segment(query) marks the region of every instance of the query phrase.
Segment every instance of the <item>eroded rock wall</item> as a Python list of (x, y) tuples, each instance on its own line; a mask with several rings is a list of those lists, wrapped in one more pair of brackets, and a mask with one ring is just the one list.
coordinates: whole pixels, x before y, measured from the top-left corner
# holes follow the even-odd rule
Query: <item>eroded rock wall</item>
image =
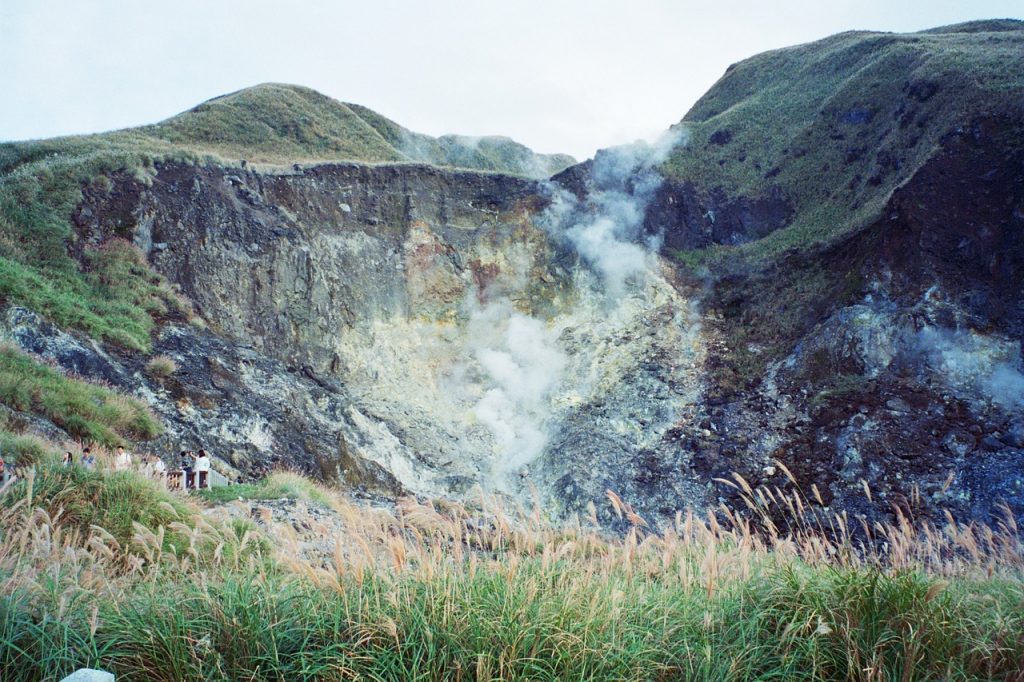
[(534, 489), (557, 509), (582, 512), (612, 487), (632, 497), (642, 511), (663, 512), (702, 500), (706, 490), (693, 481), (668, 433), (700, 398), (702, 354), (697, 293), (678, 286), (672, 266), (654, 255), (611, 295), (603, 279), (555, 229), (548, 211), (558, 187), (497, 175), (441, 171), (432, 167), (336, 165), (273, 172), (166, 164), (148, 185), (128, 177), (117, 177), (109, 193), (88, 194), (75, 219), (86, 240), (129, 235), (155, 265), (192, 300), (209, 329), (164, 328), (156, 347), (185, 368), (165, 385), (139, 388), (189, 440), (224, 434), (213, 449), (247, 475), (276, 462), (392, 492), (405, 489), (428, 494), (467, 494), (476, 486), (526, 497)]

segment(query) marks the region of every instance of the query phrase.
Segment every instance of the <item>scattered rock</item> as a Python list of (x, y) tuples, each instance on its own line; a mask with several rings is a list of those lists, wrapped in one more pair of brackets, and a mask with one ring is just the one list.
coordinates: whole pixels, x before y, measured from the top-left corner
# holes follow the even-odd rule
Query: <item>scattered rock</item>
[(992, 435), (987, 435), (982, 438), (980, 443), (983, 448), (988, 451), (997, 451), (1003, 449), (1004, 445), (1000, 439)]
[(943, 445), (948, 451), (957, 456), (961, 457), (966, 455), (974, 449), (975, 445), (975, 440), (969, 433), (963, 432), (950, 432), (943, 440)]

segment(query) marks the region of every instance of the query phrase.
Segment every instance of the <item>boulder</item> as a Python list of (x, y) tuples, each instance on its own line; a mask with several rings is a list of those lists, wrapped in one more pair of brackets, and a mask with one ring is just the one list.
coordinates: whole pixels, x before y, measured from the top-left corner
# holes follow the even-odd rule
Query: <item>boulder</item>
[(1024, 421), (1013, 423), (1001, 439), (1004, 444), (1014, 448), (1024, 448)]
[(94, 669), (80, 669), (65, 678), (60, 682), (114, 682), (115, 676), (111, 673), (105, 671)]

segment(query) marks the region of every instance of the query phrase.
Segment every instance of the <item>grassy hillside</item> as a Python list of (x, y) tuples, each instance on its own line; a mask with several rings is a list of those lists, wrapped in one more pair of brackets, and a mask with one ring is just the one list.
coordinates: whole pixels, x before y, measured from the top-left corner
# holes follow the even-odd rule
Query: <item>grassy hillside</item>
[(157, 124), (94, 135), (0, 144), (0, 172), (45, 158), (87, 162), (98, 157), (120, 156), (124, 157), (159, 158), (169, 155), (197, 159), (213, 157), (230, 164), (243, 159), (255, 163), (284, 165), (301, 162), (350, 161), (374, 163), (413, 162), (541, 177), (547, 177), (576, 162), (571, 156), (537, 154), (507, 137), (470, 138), (452, 135), (437, 138), (415, 133), (363, 106), (339, 102), (307, 87), (272, 83), (259, 85), (208, 100), (189, 110)]
[(147, 160), (169, 156), (196, 159), (211, 157), (232, 164), (244, 159), (250, 162), (285, 165), (300, 162), (350, 161), (374, 163), (413, 162), (541, 177), (547, 177), (576, 162), (571, 156), (560, 154), (537, 154), (511, 139), (499, 136), (479, 138), (450, 135), (437, 138), (415, 133), (365, 107), (340, 102), (311, 89), (292, 85), (267, 83), (214, 98), (160, 123), (101, 134), (0, 144), (0, 173), (41, 160), (90, 163), (119, 156), (119, 162), (134, 161), (133, 167)]
[(246, 159), (257, 162), (278, 163), (309, 161), (351, 160), (377, 163), (396, 162), (413, 162), (542, 177), (547, 177), (576, 162), (570, 156), (535, 154), (525, 146), (505, 137), (468, 138), (454, 135), (435, 138), (413, 132), (363, 106), (339, 102), (308, 88), (279, 84), (264, 84), (209, 100), (190, 110), (161, 123), (139, 129), (140, 133), (198, 153), (212, 153), (228, 159)]
[(733, 65), (682, 120), (691, 133), (689, 145), (676, 149), (664, 166), (669, 177), (693, 181), (705, 188), (721, 188), (733, 196), (760, 197), (777, 187), (796, 210), (792, 225), (754, 243), (684, 255), (691, 262), (721, 257), (768, 258), (784, 250), (826, 241), (876, 218), (890, 193), (936, 151), (945, 135), (978, 134), (974, 124), (983, 119), (1024, 120), (1024, 22), (1007, 20), (968, 23), (911, 34), (847, 32), (820, 41), (765, 53)]
[(22, 352), (7, 346), (0, 346), (0, 402), (14, 410), (43, 417), (61, 428), (78, 440), (112, 447), (124, 444), (126, 439), (143, 440), (155, 437), (163, 430), (160, 422), (141, 402), (100, 386), (88, 383), (69, 377), (60, 371), (42, 364)]
[[(571, 156), (538, 155), (507, 138), (434, 138), (415, 134), (364, 107), (340, 103), (310, 89), (287, 85), (267, 84), (218, 97), (159, 124), (101, 134), (0, 144), (0, 303), (17, 303), (38, 311), (59, 325), (82, 329), (92, 337), (136, 350), (148, 350), (153, 325), (165, 316), (188, 316), (188, 308), (147, 265), (144, 257), (125, 242), (82, 244), (71, 224), (71, 214), (87, 186), (100, 191), (109, 191), (108, 173), (129, 172), (149, 183), (157, 161), (171, 159), (189, 163), (237, 163), (241, 160), (274, 164), (333, 161), (416, 162), (545, 177), (573, 163)], [(131, 226), (126, 226), (125, 238), (131, 240)]]
[(188, 315), (188, 308), (149, 267), (143, 254), (122, 238), (98, 245), (82, 244), (70, 221), (73, 208), (81, 199), (83, 187), (91, 185), (99, 191), (110, 190), (104, 173), (127, 169), (146, 181), (158, 150), (145, 141), (135, 144), (133, 134), (109, 137), (70, 138), (17, 145), (0, 145), (0, 302), (21, 304), (42, 314), (60, 326), (80, 328), (94, 338), (137, 350), (148, 350), (155, 321), (167, 315)]
[(408, 160), (348, 106), (310, 89), (287, 85), (265, 84), (212, 99), (161, 123), (142, 128), (139, 132), (179, 147), (216, 154), (227, 159), (246, 159), (257, 162), (283, 163), (317, 160), (356, 160), (372, 162), (394, 162)]
[[(41, 464), (32, 479), (0, 493), (0, 667), (8, 681), (58, 679), (80, 666), (113, 670), (119, 680), (436, 680), (803, 680), (1018, 679), (1024, 657), (1024, 595), (1020, 539), (1015, 528), (876, 526), (876, 549), (867, 549), (846, 535), (846, 518), (817, 509), (797, 491), (749, 491), (749, 506), (763, 510), (771, 498), (792, 510), (790, 529), (756, 535), (728, 509), (712, 520), (685, 516), (662, 534), (637, 524), (625, 538), (613, 539), (589, 527), (550, 528), (533, 516), (406, 500), (396, 514), (356, 507), (335, 492), (306, 482), (319, 515), (336, 514), (346, 524), (331, 556), (310, 559), (296, 552), (292, 519), (250, 521), (244, 503), (241, 518), (209, 513), (131, 472), (66, 470), (48, 461)], [(614, 498), (611, 504), (628, 517), (630, 509)]]

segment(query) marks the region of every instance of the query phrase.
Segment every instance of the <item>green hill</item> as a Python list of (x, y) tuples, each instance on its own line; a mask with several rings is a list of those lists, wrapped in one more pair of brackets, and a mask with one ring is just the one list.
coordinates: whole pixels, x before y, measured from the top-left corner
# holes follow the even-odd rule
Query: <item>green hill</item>
[(938, 151), (944, 137), (971, 131), (980, 120), (1006, 120), (1019, 127), (1024, 117), (1024, 21), (994, 20), (967, 23), (908, 34), (846, 32), (815, 42), (764, 53), (733, 65), (680, 122), (690, 133), (689, 144), (676, 149), (663, 167), (671, 179), (693, 182), (707, 190), (717, 189), (728, 195), (755, 198), (781, 193), (794, 209), (790, 225), (764, 238), (735, 248), (722, 247), (686, 256), (698, 260), (725, 255), (764, 258), (791, 247), (804, 247), (832, 239), (876, 218), (890, 194)]
[(215, 153), (226, 158), (281, 163), (308, 160), (355, 160), (373, 162), (392, 162), (408, 160), (350, 107), (310, 89), (286, 85), (264, 84), (214, 98), (158, 124), (140, 129), (144, 134), (180, 147)]
[(187, 111), (157, 124), (99, 134), (0, 145), (0, 171), (43, 158), (60, 157), (85, 161), (94, 156), (116, 152), (121, 154), (214, 156), (233, 164), (242, 159), (255, 163), (288, 164), (299, 162), (350, 161), (371, 163), (412, 162), (546, 178), (576, 162), (571, 156), (538, 154), (506, 137), (472, 138), (450, 135), (437, 138), (415, 133), (365, 107), (342, 103), (309, 88), (282, 84), (262, 84), (208, 100)]
[(414, 133), (364, 107), (344, 104), (305, 87), (266, 83), (210, 100), (158, 124), (99, 134), (0, 144), (0, 300), (19, 303), (39, 312), (61, 326), (82, 328), (94, 337), (144, 351), (156, 318), (185, 312), (167, 286), (128, 245), (102, 246), (83, 244), (69, 221), (84, 187), (104, 188), (111, 172), (129, 172), (149, 183), (156, 162), (172, 159), (187, 162), (236, 164), (242, 161), (279, 165), (341, 161), (376, 163), (423, 163), (544, 178), (575, 162), (569, 155), (539, 155), (508, 138), (492, 137), (477, 140), (454, 136), (435, 138)]

